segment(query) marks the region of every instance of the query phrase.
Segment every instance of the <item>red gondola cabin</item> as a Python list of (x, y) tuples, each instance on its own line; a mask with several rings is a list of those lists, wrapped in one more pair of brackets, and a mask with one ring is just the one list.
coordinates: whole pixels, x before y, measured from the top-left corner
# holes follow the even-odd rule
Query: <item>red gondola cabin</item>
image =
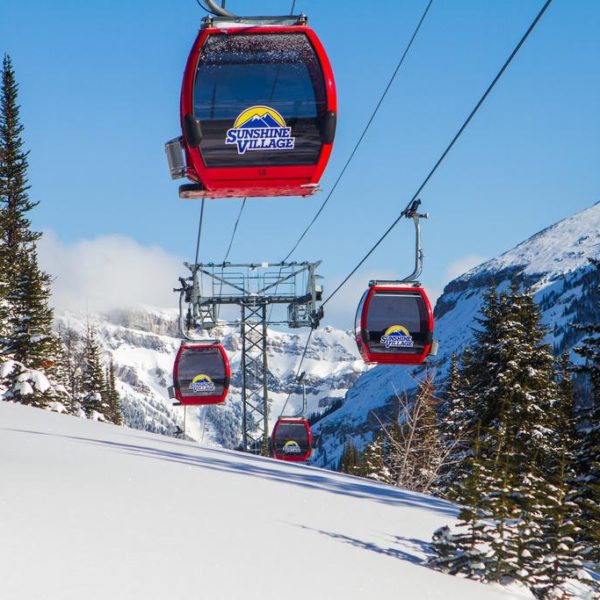
[(228, 392), (230, 377), (230, 370), (229, 361), (226, 353), (220, 343), (204, 344), (186, 344), (181, 344), (175, 360), (173, 375), (175, 397), (183, 405), (198, 405), (219, 404), (224, 402)]
[(425, 291), (420, 287), (389, 283), (371, 285), (362, 297), (357, 310), (355, 324), (355, 334), (359, 351), (365, 362), (374, 363), (413, 365), (421, 364), (429, 354), (432, 348), (434, 323), (431, 305)]
[(310, 458), (312, 447), (312, 431), (306, 418), (279, 418), (273, 429), (272, 436), (273, 455), (276, 459), (293, 462), (305, 462)]
[[(167, 144), (172, 176), (186, 176), (194, 182), (180, 187), (180, 196), (185, 198), (206, 197), (212, 198), (266, 196), (307, 196), (314, 192), (329, 159), (335, 133), (337, 102), (333, 73), (323, 46), (303, 17), (282, 19), (251, 18), (240, 21), (224, 18), (205, 20), (189, 56), (184, 74), (181, 98), (181, 120), (183, 137)], [(171, 157), (180, 150), (169, 149), (169, 145), (180, 140), (185, 153), (185, 166), (174, 167)]]

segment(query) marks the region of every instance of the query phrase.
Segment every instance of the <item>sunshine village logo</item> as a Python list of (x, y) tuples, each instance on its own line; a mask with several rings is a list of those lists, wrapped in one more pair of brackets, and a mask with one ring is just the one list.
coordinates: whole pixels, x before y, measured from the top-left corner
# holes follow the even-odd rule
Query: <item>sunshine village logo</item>
[(215, 392), (215, 386), (212, 380), (209, 376), (204, 374), (196, 375), (188, 387), (194, 392), (199, 393)]
[(297, 442), (293, 440), (289, 440), (284, 444), (283, 448), (283, 452), (286, 454), (300, 454), (301, 450), (300, 446)]
[(254, 106), (243, 111), (236, 119), (233, 127), (227, 131), (225, 143), (229, 145), (236, 144), (239, 155), (243, 155), (247, 151), (272, 150), (289, 150), (294, 148), (295, 139), (291, 134), (291, 127), (287, 127), (284, 119), (278, 112), (268, 106)]
[(404, 327), (399, 325), (395, 325), (388, 328), (380, 339), (380, 343), (384, 344), (386, 348), (398, 348), (396, 347), (411, 348), (414, 346), (414, 341), (408, 330)]

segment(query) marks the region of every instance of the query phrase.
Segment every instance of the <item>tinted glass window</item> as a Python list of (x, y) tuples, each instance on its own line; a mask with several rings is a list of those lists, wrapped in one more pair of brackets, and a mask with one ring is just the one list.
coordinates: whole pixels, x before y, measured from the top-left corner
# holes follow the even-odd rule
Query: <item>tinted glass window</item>
[[(194, 86), (194, 111), (201, 124), (203, 138), (200, 147), (204, 161), (208, 167), (263, 166), (314, 164), (318, 160), (322, 144), (319, 131), (320, 118), (326, 111), (325, 85), (321, 68), (315, 51), (305, 34), (301, 33), (269, 34), (217, 34), (208, 36), (200, 54)], [(262, 109), (244, 114), (253, 107), (264, 107), (276, 111), (272, 114)], [(249, 128), (267, 130), (250, 133), (238, 130)], [(235, 133), (227, 134), (234, 128)]]
[(410, 293), (386, 292), (376, 292), (370, 301), (367, 318), (367, 325), (369, 346), (372, 351), (386, 353), (418, 354), (422, 352), (429, 339), (428, 324), (428, 315), (424, 300), (419, 294)]
[(276, 437), (273, 442), (276, 450), (278, 454), (286, 455), (305, 454), (309, 449), (308, 431), (303, 423), (284, 423), (278, 424), (276, 432)]
[(358, 339), (361, 331), (361, 323), (362, 313), (365, 301), (369, 291), (368, 289), (363, 295), (359, 303), (355, 317), (355, 321), (354, 325), (355, 329), (355, 335)]
[(178, 367), (178, 384), (183, 397), (213, 396), (223, 394), (226, 382), (226, 375), (225, 366), (222, 355), (217, 348), (187, 348), (182, 353)]

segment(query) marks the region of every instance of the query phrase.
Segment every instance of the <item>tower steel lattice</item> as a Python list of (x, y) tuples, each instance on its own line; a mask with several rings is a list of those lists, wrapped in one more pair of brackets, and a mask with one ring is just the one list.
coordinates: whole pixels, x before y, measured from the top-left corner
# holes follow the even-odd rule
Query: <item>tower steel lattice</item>
[[(320, 305), (322, 298), (322, 288), (317, 283), (319, 262), (240, 263), (184, 263), (191, 273), (187, 278), (180, 278), (181, 287), (175, 290), (180, 293), (180, 333), (185, 339), (196, 340), (194, 334), (200, 331), (210, 331), (219, 325), (240, 326), (241, 339), (242, 421), (242, 450), (267, 455), (269, 450), (269, 423), (268, 362), (267, 358), (268, 336), (267, 324), (287, 325), (292, 328), (317, 327), (324, 313)], [(220, 319), (221, 309), (225, 305), (238, 306), (240, 310), (240, 319)], [(272, 319), (270, 308), (274, 305), (287, 305), (286, 316)]]

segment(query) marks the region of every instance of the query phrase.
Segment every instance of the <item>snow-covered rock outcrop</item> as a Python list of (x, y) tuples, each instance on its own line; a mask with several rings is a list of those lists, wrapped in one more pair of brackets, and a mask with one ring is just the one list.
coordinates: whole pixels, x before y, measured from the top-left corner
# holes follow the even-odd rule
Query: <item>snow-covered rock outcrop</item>
[[(69, 328), (84, 336), (88, 321), (96, 328), (98, 338), (107, 360), (112, 357), (116, 367), (118, 389), (121, 396), (125, 423), (130, 426), (155, 432), (169, 434), (182, 422), (182, 409), (173, 407), (166, 388), (172, 383), (171, 376), (174, 358), (180, 343), (177, 333), (176, 311), (140, 309), (133, 311), (118, 311), (103, 315), (84, 316), (71, 314), (62, 314), (57, 317), (57, 328)], [(357, 379), (367, 368), (358, 356), (353, 338), (350, 333), (327, 327), (313, 333), (304, 364), (308, 413), (322, 413), (336, 401), (342, 400)], [(239, 331), (232, 327), (222, 327), (212, 333), (222, 341), (228, 354), (232, 369), (232, 380), (228, 399), (224, 406), (188, 409), (187, 432), (193, 439), (233, 448), (241, 439), (241, 343)], [(307, 331), (288, 331), (269, 330), (268, 355), (270, 407), (270, 420), (273, 425), (289, 393), (293, 393), (286, 412), (291, 412), (301, 406), (301, 389), (295, 382), (297, 367), (306, 342)]]

